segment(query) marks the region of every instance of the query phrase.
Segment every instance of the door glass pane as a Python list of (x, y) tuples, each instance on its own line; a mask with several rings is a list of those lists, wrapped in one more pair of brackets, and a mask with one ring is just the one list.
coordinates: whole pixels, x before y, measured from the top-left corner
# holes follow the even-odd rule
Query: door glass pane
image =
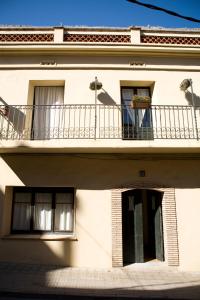
[(137, 91), (137, 95), (140, 96), (150, 96), (149, 93), (149, 89), (145, 88), (138, 88)]
[(134, 211), (134, 196), (130, 196), (128, 197), (129, 203), (129, 211)]
[(34, 224), (34, 230), (50, 231), (52, 226), (52, 194), (50, 193), (36, 193), (35, 196)]
[(31, 194), (29, 193), (15, 193), (15, 198), (13, 216), (13, 224), (12, 229), (15, 230), (22, 230), (26, 231), (30, 230), (30, 225), (31, 205)]

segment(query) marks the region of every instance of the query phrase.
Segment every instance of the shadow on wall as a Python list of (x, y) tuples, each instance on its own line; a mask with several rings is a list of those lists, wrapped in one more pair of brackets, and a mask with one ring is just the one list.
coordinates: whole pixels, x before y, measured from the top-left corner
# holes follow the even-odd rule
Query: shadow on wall
[[(36, 264), (50, 265), (54, 269), (64, 266), (70, 266), (73, 258), (71, 248), (71, 243), (77, 241), (64, 240), (60, 240), (56, 241), (48, 239), (47, 237), (44, 239), (15, 239), (10, 237), (11, 219), (11, 205), (9, 211), (9, 216), (2, 215), (8, 212), (4, 203), (5, 194), (0, 187), (0, 236), (1, 234), (0, 243), (0, 278), (1, 276), (1, 264), (7, 262), (11, 263)], [(14, 250), (14, 256), (13, 253), (13, 248)]]
[[(3, 206), (4, 194), (0, 186), (0, 234), (1, 232), (2, 226), (3, 214), (2, 216), (3, 210)], [(1, 177), (1, 173), (0, 175)], [(1, 181), (0, 183), (1, 185)]]
[[(10, 105), (0, 97), (0, 107), (1, 105), (0, 112), (1, 127), (4, 131), (4, 133), (8, 134), (10, 133), (8, 132), (13, 130), (19, 134), (22, 134), (25, 124), (26, 118), (25, 114), (20, 110), (18, 108), (11, 105)], [(2, 134), (0, 131), (0, 135)]]
[(108, 105), (112, 106), (117, 105), (117, 104), (111, 96), (103, 89), (102, 88), (103, 92), (100, 92), (97, 97), (100, 103), (104, 105)]
[[(194, 93), (193, 94), (192, 96), (192, 93), (190, 91), (186, 91), (185, 93), (185, 97), (188, 103), (188, 104), (193, 106), (193, 101), (194, 99), (194, 105), (198, 107), (200, 106), (200, 97)], [(193, 99), (191, 98), (193, 97)]]
[[(151, 155), (121, 154), (83, 154), (79, 153), (75, 154), (64, 153), (56, 154), (30, 154), (26, 153), (20, 154), (10, 154), (1, 154), (3, 159), (6, 163), (26, 186), (67, 186), (74, 187), (78, 189), (93, 190), (101, 190), (133, 186), (137, 182), (148, 182), (155, 183), (156, 186), (165, 187), (190, 188), (200, 188), (199, 180), (200, 158), (193, 155), (191, 160), (191, 155), (181, 157), (177, 159), (172, 156), (168, 157), (164, 155), (159, 158), (155, 155)], [(146, 169), (146, 176), (142, 179), (138, 174), (139, 170)], [(21, 147), (25, 150), (27, 149), (22, 142)]]

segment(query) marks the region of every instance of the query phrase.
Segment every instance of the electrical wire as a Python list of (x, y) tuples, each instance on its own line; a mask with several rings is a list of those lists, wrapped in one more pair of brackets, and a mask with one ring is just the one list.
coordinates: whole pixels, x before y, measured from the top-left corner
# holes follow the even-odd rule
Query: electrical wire
[(140, 5), (146, 7), (150, 9), (161, 11), (162, 11), (170, 15), (184, 19), (190, 21), (198, 23), (200, 23), (200, 19), (192, 18), (194, 17), (189, 17), (181, 15), (180, 14), (170, 10), (163, 8), (150, 4), (144, 3), (137, 0), (126, 0), (129, 2)]

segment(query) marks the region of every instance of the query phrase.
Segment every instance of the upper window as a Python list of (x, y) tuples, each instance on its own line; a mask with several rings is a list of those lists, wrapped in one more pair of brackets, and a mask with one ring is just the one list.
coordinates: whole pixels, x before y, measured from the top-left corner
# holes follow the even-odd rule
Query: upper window
[(133, 96), (138, 96), (142, 98), (140, 99), (148, 97), (150, 101), (150, 87), (131, 87), (121, 87), (122, 117), (122, 135), (123, 139), (136, 139), (134, 140), (153, 139), (152, 120), (152, 115), (151, 110), (145, 108), (148, 108), (147, 103), (144, 103), (144, 106), (138, 106), (139, 102), (135, 108), (133, 105)]
[(14, 189), (13, 202), (12, 233), (20, 233), (59, 232), (73, 232), (73, 222), (74, 192), (74, 188), (35, 188), (19, 187)]
[(123, 87), (121, 88), (122, 100), (122, 104), (125, 105), (130, 105), (131, 102), (134, 95), (141, 96), (150, 96), (150, 88), (146, 87)]
[(64, 86), (36, 86), (34, 96), (34, 105), (32, 125), (32, 138), (42, 140), (54, 138), (58, 138), (62, 132), (64, 124), (64, 111), (63, 107), (64, 101)]

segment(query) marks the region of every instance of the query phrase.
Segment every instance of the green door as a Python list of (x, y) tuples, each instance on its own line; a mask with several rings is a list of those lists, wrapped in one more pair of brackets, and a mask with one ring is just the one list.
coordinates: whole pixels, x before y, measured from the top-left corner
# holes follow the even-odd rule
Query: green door
[(122, 202), (122, 216), (123, 250), (123, 257), (124, 265), (134, 263), (142, 263), (145, 261), (155, 259), (162, 261), (164, 260), (163, 234), (162, 223), (162, 211), (161, 207), (162, 199), (162, 193), (157, 191), (149, 190), (141, 190), (137, 189), (123, 193)]
[(122, 226), (123, 232), (123, 256), (124, 264), (137, 263), (144, 262), (143, 239), (143, 221), (142, 223), (143, 218), (142, 205), (141, 190), (135, 190), (134, 191), (123, 193), (122, 204), (122, 216), (123, 222)]
[(164, 261), (164, 252), (163, 235), (162, 216), (162, 193), (160, 192), (151, 190), (147, 192), (147, 194), (148, 200), (151, 205), (151, 214), (152, 218), (151, 219), (152, 235), (154, 240), (154, 244), (153, 246), (155, 250), (155, 255), (154, 253), (155, 258), (161, 261)]

